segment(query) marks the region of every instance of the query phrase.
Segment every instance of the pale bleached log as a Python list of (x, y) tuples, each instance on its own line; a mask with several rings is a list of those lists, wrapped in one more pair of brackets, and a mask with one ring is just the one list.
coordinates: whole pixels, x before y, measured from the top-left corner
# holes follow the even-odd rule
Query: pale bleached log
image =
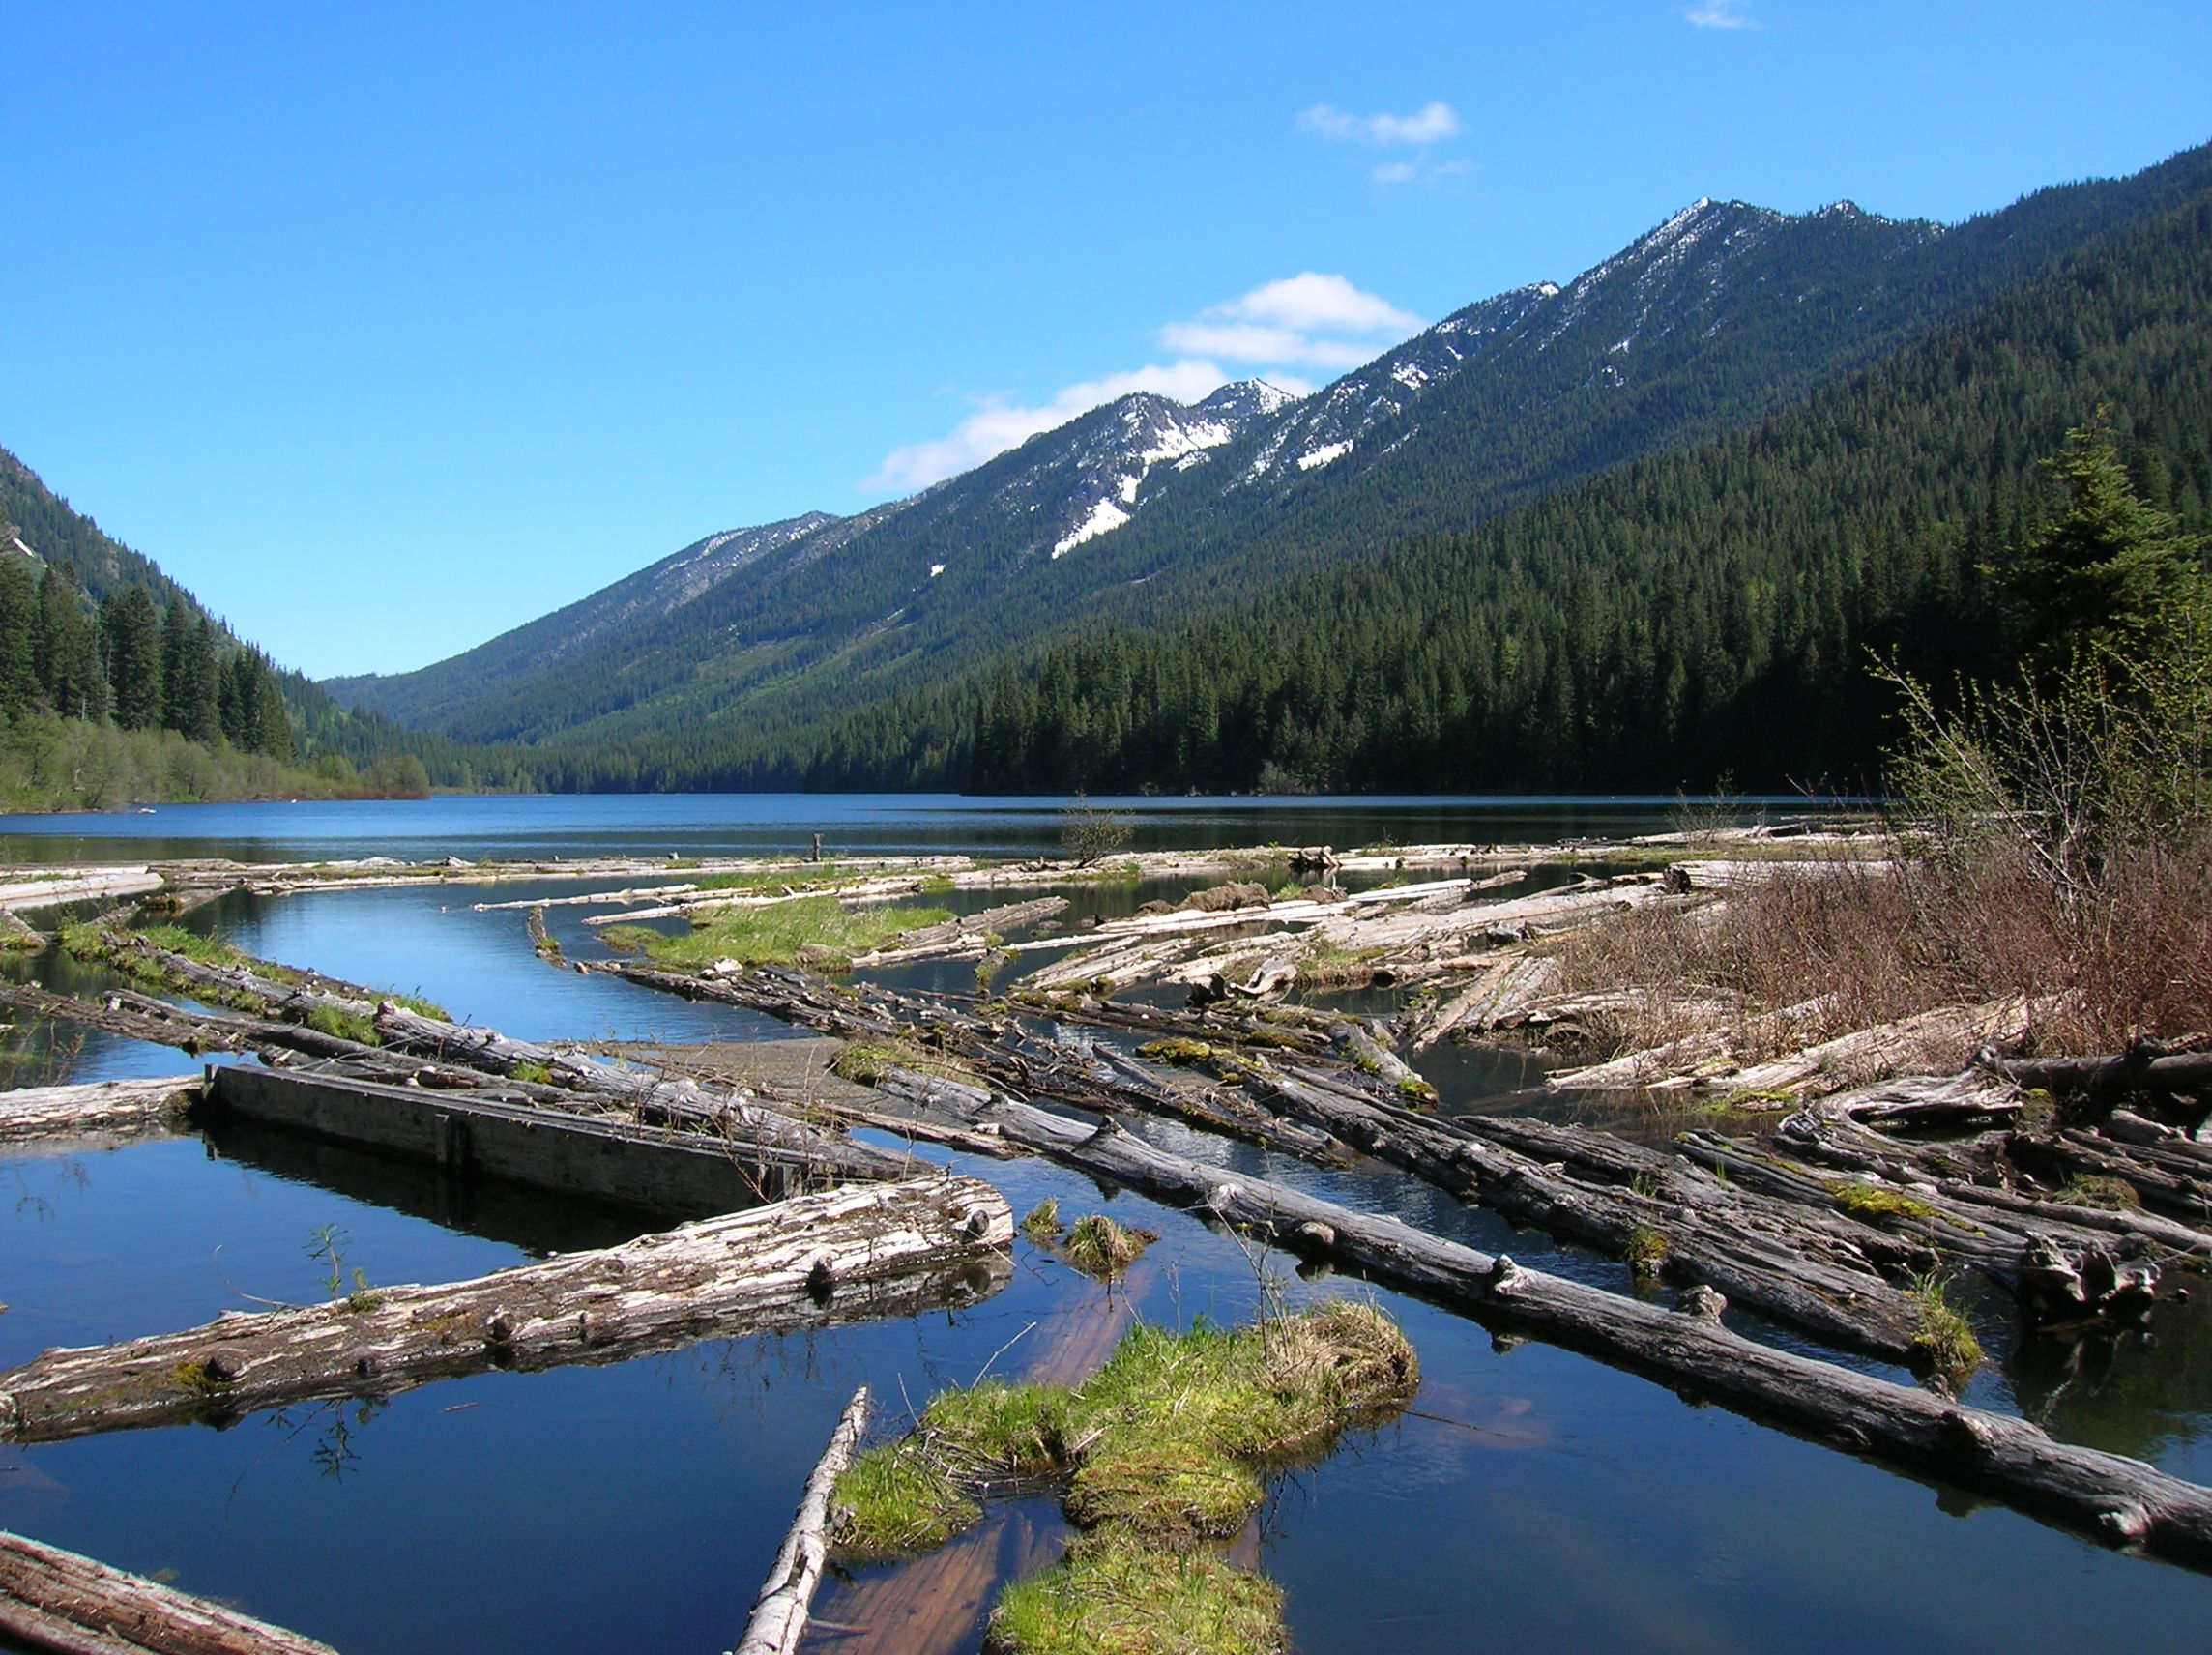
[(111, 898), (147, 894), (162, 888), (163, 877), (145, 865), (75, 868), (48, 877), (15, 869), (12, 877), (0, 876), (0, 908), (10, 912), (31, 911), (97, 898)]
[(985, 933), (1000, 934), (1054, 917), (1070, 906), (1066, 898), (1054, 896), (1000, 906), (905, 933), (896, 938), (892, 946), (854, 958), (855, 969), (872, 968), (965, 953), (980, 953)]
[(568, 1255), (451, 1285), (371, 1288), (320, 1306), (226, 1317), (197, 1328), (105, 1347), (53, 1350), (0, 1377), (0, 1435), (18, 1442), (53, 1441), (102, 1431), (232, 1417), (249, 1410), (319, 1398), (384, 1395), (497, 1367), (525, 1370), (617, 1361), (712, 1339), (817, 1326), (974, 1301), (998, 1289), (1012, 1237), (1012, 1214), (1000, 1192), (975, 1178), (944, 1176), (889, 1184), (854, 1185), (696, 1223), (601, 1251)]
[(745, 1633), (732, 1655), (796, 1655), (827, 1560), (831, 1496), (836, 1481), (850, 1464), (865, 1430), (870, 1405), (870, 1392), (864, 1384), (856, 1391), (805, 1485), (798, 1513), (753, 1609)]
[(225, 1606), (12, 1533), (0, 1532), (0, 1634), (34, 1648), (77, 1655), (336, 1655), (328, 1645), (250, 1617)]
[(0, 1143), (14, 1143), (32, 1138), (98, 1133), (135, 1133), (158, 1129), (179, 1118), (202, 1095), (202, 1077), (196, 1073), (153, 1079), (122, 1080), (19, 1089), (0, 1094)]

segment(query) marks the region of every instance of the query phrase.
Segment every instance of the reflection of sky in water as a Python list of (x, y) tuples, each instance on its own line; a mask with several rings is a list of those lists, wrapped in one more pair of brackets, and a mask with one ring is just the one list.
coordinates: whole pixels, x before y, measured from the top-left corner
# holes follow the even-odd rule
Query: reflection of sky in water
[[(439, 858), (802, 854), (819, 831), (831, 855), (892, 855), (921, 853), (1058, 854), (1062, 799), (926, 795), (730, 795), (452, 797), (415, 801), (168, 805), (147, 813), (0, 817), (0, 857), (17, 861), (222, 856), (244, 860), (302, 860), (382, 855), (412, 860)], [(1097, 807), (1133, 816), (1136, 848), (1445, 842), (1491, 843), (1665, 831), (1678, 805), (1674, 798), (1462, 798), (1095, 799)], [(1780, 818), (1806, 809), (1803, 799), (1749, 801), (1745, 810)]]

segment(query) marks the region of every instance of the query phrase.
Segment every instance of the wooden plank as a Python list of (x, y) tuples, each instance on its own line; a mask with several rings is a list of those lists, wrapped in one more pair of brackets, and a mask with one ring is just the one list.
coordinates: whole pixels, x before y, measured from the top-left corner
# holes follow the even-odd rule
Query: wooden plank
[(816, 1170), (805, 1158), (774, 1146), (629, 1124), (456, 1093), (393, 1086), (327, 1074), (281, 1071), (243, 1064), (217, 1069), (208, 1110), (374, 1149), (464, 1176), (482, 1176), (656, 1213), (698, 1216), (747, 1207), (796, 1192)]
[(0, 1532), (0, 1635), (35, 1648), (73, 1655), (335, 1655), (327, 1645), (254, 1619), (228, 1607), (14, 1534)]

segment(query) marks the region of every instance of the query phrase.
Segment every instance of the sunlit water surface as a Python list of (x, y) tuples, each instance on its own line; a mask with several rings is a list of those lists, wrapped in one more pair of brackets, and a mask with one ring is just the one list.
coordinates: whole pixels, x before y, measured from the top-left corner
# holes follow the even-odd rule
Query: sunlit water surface
[[(132, 1432), (0, 1454), (0, 1524), (230, 1601), (355, 1654), (506, 1650), (710, 1654), (732, 1645), (821, 1443), (855, 1385), (867, 1381), (894, 1416), (937, 1387), (1040, 1360), (1105, 1311), (1105, 1292), (1021, 1242), (1012, 1286), (975, 1310), (799, 1336), (733, 1341), (623, 1365), (438, 1383), (382, 1404), (279, 1409), (233, 1425)], [(1426, 1380), (1414, 1413), (1285, 1481), (1265, 1519), (1261, 1549), (1302, 1651), (2058, 1651), (2202, 1649), (2212, 1580), (2112, 1553), (1967, 1497), (1812, 1446), (1538, 1343), (1501, 1349), (1474, 1322), (1377, 1292), (1418, 1346)], [(0, 1367), (40, 1351), (186, 1326), (256, 1300), (319, 1298), (311, 1233), (338, 1226), (347, 1264), (378, 1283), (453, 1279), (633, 1234), (640, 1220), (512, 1190), (456, 1188), (432, 1175), (276, 1133), (231, 1132), (107, 1149), (0, 1158)], [(801, 799), (436, 800), (425, 806), (212, 807), (187, 824), (131, 817), (9, 836), (11, 855), (443, 856), (794, 849), (820, 827), (843, 849), (1049, 849), (1053, 816), (1031, 801)], [(472, 911), (532, 888), (450, 886), (228, 901), (207, 916), (249, 950), (425, 996), (527, 1038), (774, 1039), (775, 1024), (548, 968), (531, 953), (518, 913)], [(2212, 1322), (2197, 1305), (2168, 1316), (2156, 1337), (2073, 1370), (2013, 1352), (1998, 1304), (1979, 1303), (1994, 1356), (1970, 1400), (2032, 1412), (2062, 1434), (2211, 1478)], [(1663, 802), (1491, 813), (1440, 801), (1295, 805), (1154, 800), (1145, 833), (1183, 844), (1547, 837), (1665, 826)], [(1139, 1314), (1169, 1323), (1247, 1316), (1259, 1301), (1254, 1263), (1196, 1221), (1045, 1165), (938, 1156), (1001, 1185), (1018, 1213), (1049, 1194), (1069, 1213), (1104, 1207), (1162, 1234), (1125, 1290)], [(1381, 1168), (1326, 1173), (1160, 1124), (1147, 1129), (1179, 1152), (1270, 1176), (1595, 1281), (1626, 1288), (1619, 1265), (1562, 1249)], [(54, 1053), (21, 1031), (50, 1073), (178, 1073), (178, 1053), (98, 1038)], [(1463, 1107), (1527, 1079), (1523, 1060), (1467, 1054), (1437, 1071)], [(574, 954), (595, 947), (576, 909), (553, 909), (554, 932)], [(821, 1611), (833, 1623), (872, 1601), (833, 1583)], [(1292, 1298), (1365, 1287), (1292, 1281)], [(1099, 906), (1131, 900), (1126, 888), (1073, 893)], [(810, 1648), (859, 1647), (855, 1635), (822, 1632)]]

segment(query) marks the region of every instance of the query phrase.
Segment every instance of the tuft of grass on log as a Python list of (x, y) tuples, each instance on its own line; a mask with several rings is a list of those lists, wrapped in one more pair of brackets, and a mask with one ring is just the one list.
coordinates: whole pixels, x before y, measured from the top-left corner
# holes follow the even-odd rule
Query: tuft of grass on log
[(853, 959), (887, 946), (907, 933), (952, 919), (949, 910), (909, 907), (850, 909), (827, 893), (758, 908), (710, 910), (694, 915), (688, 932), (671, 936), (643, 925), (610, 925), (600, 934), (610, 948), (643, 954), (656, 965), (673, 970), (698, 969), (728, 958), (745, 965), (796, 963), (819, 971), (850, 971)]

